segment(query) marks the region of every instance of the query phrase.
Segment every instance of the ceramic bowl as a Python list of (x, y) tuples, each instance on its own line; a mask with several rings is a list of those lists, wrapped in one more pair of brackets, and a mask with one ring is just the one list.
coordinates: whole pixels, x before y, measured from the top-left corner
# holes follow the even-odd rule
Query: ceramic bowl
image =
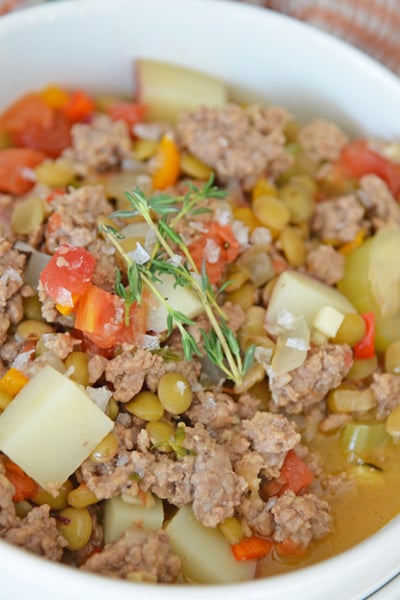
[[(237, 98), (264, 99), (287, 107), (302, 118), (317, 116), (333, 119), (353, 132), (400, 139), (400, 82), (394, 75), (358, 51), (331, 37), (304, 24), (266, 10), (230, 1), (215, 0), (70, 0), (46, 4), (0, 18), (0, 65), (1, 69), (0, 108), (23, 92), (56, 81), (71, 87), (80, 87), (101, 92), (132, 92), (134, 83), (134, 58), (141, 56), (165, 60), (198, 69), (225, 80)], [(0, 542), (0, 597), (4, 600), (40, 600), (81, 598), (87, 600), (130, 600), (137, 594), (149, 600), (183, 600), (189, 594), (192, 600), (219, 600), (222, 594), (232, 600), (273, 600), (295, 598), (299, 600), (348, 600), (365, 598), (400, 571), (400, 518), (397, 518), (367, 541), (329, 560), (285, 575), (234, 585), (197, 587), (135, 584), (92, 575), (47, 561)]]

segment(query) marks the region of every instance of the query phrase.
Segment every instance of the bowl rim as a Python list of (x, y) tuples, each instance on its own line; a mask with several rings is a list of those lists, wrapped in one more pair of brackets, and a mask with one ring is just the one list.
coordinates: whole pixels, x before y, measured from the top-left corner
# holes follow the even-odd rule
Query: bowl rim
[[(352, 598), (365, 596), (390, 579), (400, 571), (399, 561), (389, 563), (386, 568), (381, 570), (379, 580), (375, 575), (372, 581), (365, 563), (365, 554), (373, 555), (375, 546), (383, 541), (396, 544), (400, 527), (400, 515), (373, 535), (355, 546), (337, 555), (312, 565), (303, 567), (290, 573), (270, 576), (266, 578), (247, 582), (223, 585), (224, 589), (236, 589), (251, 594), (251, 598), (260, 599), (267, 593), (279, 598), (279, 588), (285, 580), (284, 594), (295, 593), (306, 577), (311, 581), (323, 582), (331, 569), (337, 572), (352, 562), (354, 570), (365, 576), (365, 583), (352, 591)], [(360, 69), (372, 71), (378, 85), (383, 80), (400, 96), (400, 79), (391, 71), (358, 49), (328, 33), (286, 15), (253, 5), (243, 4), (229, 0), (170, 0), (178, 10), (201, 9), (206, 1), (215, 18), (220, 18), (228, 8), (239, 18), (248, 18), (272, 22), (289, 30), (311, 38), (317, 43), (333, 48), (343, 57), (354, 62)], [(95, 575), (46, 560), (0, 540), (0, 566), (17, 578), (28, 580), (34, 585), (40, 585), (44, 575), (56, 585), (70, 585), (72, 573), (82, 596), (90, 599), (96, 580), (105, 592), (120, 593), (119, 600), (125, 600), (132, 591), (132, 583)], [(88, 15), (110, 10), (110, 0), (61, 0), (31, 7), (22, 11), (7, 14), (0, 19), (0, 44), (3, 36), (43, 21), (51, 22), (78, 13)], [(220, 599), (221, 585), (190, 586), (190, 593), (196, 600), (204, 597), (204, 592), (213, 600)], [(171, 590), (171, 586), (161, 584), (153, 585), (143, 583), (141, 589), (151, 598), (156, 599), (160, 591)], [(187, 595), (188, 586), (173, 586), (173, 595), (178, 600)], [(140, 0), (113, 0), (113, 10), (128, 4), (140, 4)], [(146, 0), (147, 8), (160, 6), (163, 0)]]

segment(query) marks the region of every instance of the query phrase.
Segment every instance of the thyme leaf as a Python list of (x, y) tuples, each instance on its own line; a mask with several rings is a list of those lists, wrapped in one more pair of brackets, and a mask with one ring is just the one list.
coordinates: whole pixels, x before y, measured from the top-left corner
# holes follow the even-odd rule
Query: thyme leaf
[(123, 238), (116, 228), (104, 224), (100, 225), (101, 230), (114, 246), (126, 263), (127, 285), (123, 284), (121, 271), (117, 271), (115, 291), (125, 302), (125, 321), (129, 323), (130, 308), (135, 301), (139, 304), (143, 301), (144, 288), (149, 290), (167, 311), (167, 332), (170, 336), (175, 326), (180, 332), (185, 359), (189, 360), (195, 355), (202, 356), (202, 352), (194, 337), (186, 328), (195, 323), (183, 313), (174, 309), (157, 289), (157, 283), (162, 282), (161, 275), (167, 274), (173, 277), (175, 287), (187, 287), (195, 294), (201, 303), (210, 325), (210, 331), (201, 330), (204, 351), (211, 361), (221, 369), (227, 378), (240, 385), (243, 375), (250, 365), (254, 357), (254, 349), (249, 349), (245, 354), (243, 363), (240, 347), (234, 333), (228, 326), (221, 308), (217, 301), (217, 297), (229, 283), (229, 281), (215, 291), (209, 280), (204, 262), (199, 271), (184, 241), (175, 228), (178, 222), (187, 215), (196, 215), (204, 213), (210, 210), (199, 205), (203, 200), (225, 197), (225, 192), (213, 185), (213, 177), (201, 188), (189, 182), (185, 195), (175, 197), (165, 193), (153, 195), (149, 198), (138, 188), (126, 193), (131, 208), (114, 212), (112, 216), (122, 219), (140, 215), (154, 236), (156, 241), (150, 257), (144, 264), (137, 264), (130, 254), (125, 252), (119, 241)]

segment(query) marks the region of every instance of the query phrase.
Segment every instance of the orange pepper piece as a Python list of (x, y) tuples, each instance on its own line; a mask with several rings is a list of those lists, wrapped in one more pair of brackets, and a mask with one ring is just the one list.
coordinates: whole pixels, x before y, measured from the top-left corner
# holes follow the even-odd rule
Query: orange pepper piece
[(237, 561), (256, 560), (264, 557), (269, 554), (274, 544), (270, 540), (256, 536), (244, 537), (240, 542), (231, 545), (232, 553)]
[(170, 136), (164, 135), (160, 140), (154, 160), (155, 160), (155, 171), (153, 172), (152, 183), (154, 189), (161, 190), (175, 184), (178, 179), (180, 171), (180, 154), (176, 143)]
[(37, 492), (39, 487), (37, 483), (22, 470), (19, 466), (9, 459), (5, 459), (5, 469), (7, 478), (15, 488), (15, 492), (13, 498), (14, 502), (20, 502), (32, 498)]

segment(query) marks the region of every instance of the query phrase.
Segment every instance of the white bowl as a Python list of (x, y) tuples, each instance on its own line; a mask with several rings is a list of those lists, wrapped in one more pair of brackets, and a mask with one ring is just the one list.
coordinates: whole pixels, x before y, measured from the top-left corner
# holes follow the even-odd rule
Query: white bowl
[[(242, 92), (282, 104), (303, 118), (319, 116), (333, 119), (355, 132), (400, 139), (400, 81), (392, 74), (356, 50), (310, 27), (266, 10), (221, 0), (80, 0), (48, 4), (4, 17), (0, 21), (0, 63), (1, 69), (0, 108), (24, 91), (56, 81), (72, 87), (82, 86), (97, 91), (132, 91), (134, 80), (133, 60), (140, 55), (190, 66), (224, 79), (238, 95)], [(141, 584), (136, 590), (135, 584), (91, 575), (47, 561), (0, 542), (0, 597), (4, 600), (27, 598), (34, 600), (84, 598), (88, 600), (131, 600), (137, 593), (149, 600), (183, 600), (189, 593), (192, 600), (219, 600), (222, 593), (232, 600), (288, 599), (309, 600), (320, 598), (348, 600), (364, 598), (400, 571), (400, 517), (371, 538), (356, 547), (322, 563), (286, 575), (230, 586), (185, 587)]]

